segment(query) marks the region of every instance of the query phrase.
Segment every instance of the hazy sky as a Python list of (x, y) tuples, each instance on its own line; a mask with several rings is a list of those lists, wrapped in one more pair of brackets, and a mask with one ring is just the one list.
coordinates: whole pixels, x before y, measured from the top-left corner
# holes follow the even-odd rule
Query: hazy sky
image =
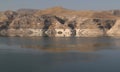
[(79, 10), (103, 10), (108, 9), (106, 10), (113, 9), (120, 9), (120, 0), (0, 0), (0, 10), (14, 10), (22, 8), (38, 9), (42, 9), (49, 8), (55, 6), (61, 6), (65, 8)]

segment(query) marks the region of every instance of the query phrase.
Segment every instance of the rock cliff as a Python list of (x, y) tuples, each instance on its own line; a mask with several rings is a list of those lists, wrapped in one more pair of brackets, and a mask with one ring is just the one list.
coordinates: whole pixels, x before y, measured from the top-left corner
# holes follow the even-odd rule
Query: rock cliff
[(71, 10), (60, 7), (53, 7), (55, 8), (51, 8), (43, 10), (22, 9), (20, 9), (16, 11), (8, 11), (0, 12), (0, 35), (3, 36), (22, 36), (20, 37), (29, 36), (42, 36), (59, 37), (90, 37), (107, 36), (120, 36), (119, 29), (119, 25), (120, 21), (119, 18), (120, 11), (118, 10), (112, 11), (114, 10), (108, 11), (79, 11)]

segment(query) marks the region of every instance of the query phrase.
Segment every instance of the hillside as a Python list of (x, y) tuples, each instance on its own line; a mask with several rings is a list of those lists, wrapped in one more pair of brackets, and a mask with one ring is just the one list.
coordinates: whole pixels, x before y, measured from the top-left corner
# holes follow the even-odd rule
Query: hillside
[[(10, 11), (12, 10), (4, 11), (5, 12), (1, 11), (0, 14), (0, 34), (3, 36), (68, 36), (87, 37), (105, 36), (107, 36), (110, 34), (107, 34), (109, 30), (113, 30), (111, 29), (113, 26), (115, 27), (117, 20), (119, 20), (120, 16), (120, 11), (118, 10), (99, 11), (87, 10), (72, 10), (60, 7), (52, 7), (54, 8), (43, 9), (45, 10), (29, 9), (20, 9), (16, 11)], [(115, 31), (110, 31), (110, 32), (114, 32)], [(62, 33), (61, 35), (58, 33)], [(116, 28), (112, 29), (114, 30)], [(118, 26), (118, 23), (117, 24)]]

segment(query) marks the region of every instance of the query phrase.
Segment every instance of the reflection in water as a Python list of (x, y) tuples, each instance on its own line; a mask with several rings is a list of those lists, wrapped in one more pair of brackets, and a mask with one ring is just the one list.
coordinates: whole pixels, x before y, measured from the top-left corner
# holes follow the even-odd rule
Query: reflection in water
[[(59, 60), (57, 59), (61, 60), (57, 62), (63, 61), (67, 61), (74, 62), (74, 61), (79, 62), (79, 61), (84, 62), (88, 62), (95, 61), (95, 60), (100, 58), (100, 55), (99, 54), (89, 53), (85, 54), (87, 53), (78, 53), (81, 52), (91, 52), (103, 49), (102, 46), (106, 46), (111, 44), (107, 43), (103, 43), (96, 40), (98, 38), (92, 38), (94, 39), (89, 38), (85, 39), (86, 38), (50, 38), (46, 37), (40, 38), (36, 38), (32, 37), (34, 38), (7, 38), (7, 41), (6, 38), (1, 38), (0, 44), (7, 44), (9, 46), (15, 46), (25, 49), (32, 49), (46, 52), (50, 53), (49, 52), (55, 53), (58, 52), (62, 53), (60, 52), (65, 52), (62, 54), (58, 54), (52, 55), (54, 56), (50, 59), (55, 60)], [(74, 52), (72, 53), (64, 53), (66, 52)], [(75, 52), (77, 51), (77, 53), (73, 53)], [(52, 63), (55, 64), (57, 63)]]
[[(120, 58), (119, 53), (120, 55), (120, 50), (118, 50), (120, 46), (119, 44), (120, 40), (120, 39), (116, 39), (107, 37), (99, 38), (50, 38), (46, 37), (40, 38), (32, 37), (34, 38), (24, 38), (12, 37), (9, 38), (5, 37), (1, 37), (0, 40), (0, 72), (120, 72), (119, 66), (120, 67), (119, 62), (120, 64)], [(27, 52), (28, 50), (32, 50), (33, 51), (29, 53), (23, 52), (26, 48)], [(22, 50), (19, 52), (17, 51)], [(38, 53), (35, 52), (37, 51)]]
[(90, 52), (99, 50), (106, 49), (101, 47), (111, 45), (106, 43), (105, 45), (104, 43), (98, 44), (94, 43), (96, 44), (92, 43), (88, 43), (86, 44), (73, 44), (75, 45), (69, 44), (71, 45), (67, 44), (69, 45), (59, 44), (55, 44), (55, 46), (53, 47), (50, 45), (41, 46), (39, 45), (35, 46), (37, 45), (25, 45), (20, 47), (25, 48), (32, 48), (36, 49), (43, 50), (51, 52), (58, 52), (71, 51), (75, 51), (86, 52)]
[(7, 40), (3, 40), (5, 39), (3, 37), (0, 42), (3, 43), (4, 43), (10, 46), (15, 45), (17, 45), (21, 47), (22, 48), (30, 48), (39, 50), (43, 50), (49, 52), (58, 52), (73, 51), (86, 52), (90, 52), (102, 50), (107, 49), (116, 49), (112, 46), (120, 45), (118, 44), (119, 42), (118, 40), (118, 43), (115, 42), (117, 41), (113, 42), (115, 41), (111, 38), (104, 38), (106, 37), (100, 38), (52, 38), (46, 37), (40, 38), (36, 38), (32, 37), (34, 38), (7, 38)]
[(43, 45), (32, 45), (34, 44), (28, 45), (24, 45), (20, 47), (25, 48), (31, 48), (43, 50), (53, 52), (57, 52), (72, 51), (70, 50), (74, 51), (87, 52), (97, 51), (99, 50), (110, 49), (116, 49), (112, 46), (116, 46), (116, 44), (119, 48), (119, 41), (117, 42), (116, 40), (114, 43), (114, 40), (110, 38), (102, 38), (104, 39), (100, 38), (101, 39), (97, 38), (65, 38), (67, 39), (63, 38), (50, 38), (48, 39), (44, 38), (40, 41), (43, 42)]

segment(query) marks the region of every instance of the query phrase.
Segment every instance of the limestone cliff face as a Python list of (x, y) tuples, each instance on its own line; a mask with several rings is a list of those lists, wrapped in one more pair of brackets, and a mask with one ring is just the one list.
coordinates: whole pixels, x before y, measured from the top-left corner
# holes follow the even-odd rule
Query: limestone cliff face
[[(54, 7), (56, 8), (52, 8), (44, 10), (24, 10), (24, 9), (16, 11), (9, 11), (1, 12), (0, 15), (0, 34), (3, 36), (23, 36), (21, 37), (28, 36), (43, 36), (60, 37), (72, 37), (70, 36), (79, 37), (90, 37), (107, 36), (111, 36), (115, 35), (120, 36), (119, 32), (116, 32), (119, 30), (119, 17), (115, 15), (110, 12), (105, 11), (75, 11), (66, 9), (59, 7)], [(115, 33), (117, 34), (113, 34), (114, 33)], [(116, 30), (117, 27), (117, 31)]]

